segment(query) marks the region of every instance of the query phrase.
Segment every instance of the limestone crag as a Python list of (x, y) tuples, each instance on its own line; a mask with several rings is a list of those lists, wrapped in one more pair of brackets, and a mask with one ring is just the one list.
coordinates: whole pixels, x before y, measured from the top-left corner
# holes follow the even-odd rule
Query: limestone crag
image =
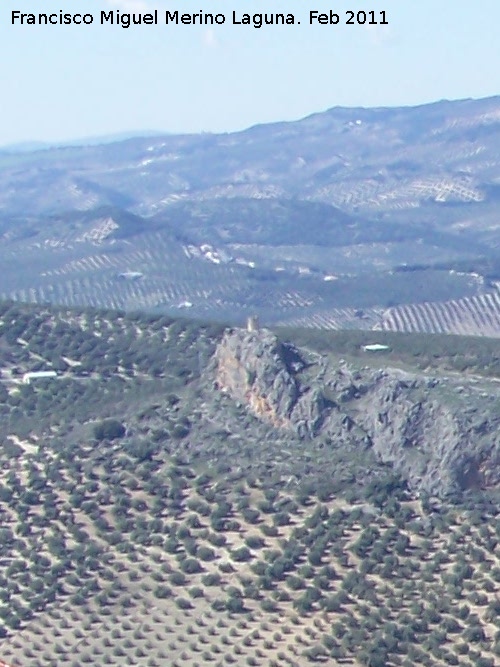
[(234, 330), (223, 338), (215, 353), (216, 371), (216, 383), (219, 389), (229, 394), (234, 400), (247, 404), (254, 413), (277, 427), (294, 429), (302, 434), (311, 436), (315, 434), (324, 417), (325, 406), (322, 394), (315, 389), (311, 390), (298, 383), (297, 374), (307, 365), (296, 350), (279, 342), (275, 335), (266, 331), (249, 332), (240, 330)]
[(371, 448), (379, 460), (392, 465), (411, 487), (433, 495), (445, 495), (452, 492), (498, 486), (500, 482), (500, 389), (492, 382), (475, 379), (468, 382), (462, 377), (434, 377), (393, 369), (356, 368), (345, 363), (340, 364), (282, 343), (269, 331), (248, 332), (232, 329), (226, 333), (215, 354), (213, 369), (217, 386), (266, 422), (279, 429), (289, 429), (303, 438), (305, 448), (309, 439), (318, 438), (360, 450)]

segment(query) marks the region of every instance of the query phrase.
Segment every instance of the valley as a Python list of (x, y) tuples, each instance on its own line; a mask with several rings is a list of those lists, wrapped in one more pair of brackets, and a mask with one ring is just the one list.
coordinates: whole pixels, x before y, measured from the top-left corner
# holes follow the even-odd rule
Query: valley
[(4, 269), (0, 298), (39, 303), (146, 311), (239, 324), (255, 312), (265, 324), (337, 329), (361, 329), (499, 336), (498, 202), (500, 102), (498, 98), (437, 103), (413, 108), (387, 109), (331, 109), (294, 122), (256, 126), (239, 133), (137, 137), (109, 144), (52, 148), (29, 152), (0, 151), (0, 260)]

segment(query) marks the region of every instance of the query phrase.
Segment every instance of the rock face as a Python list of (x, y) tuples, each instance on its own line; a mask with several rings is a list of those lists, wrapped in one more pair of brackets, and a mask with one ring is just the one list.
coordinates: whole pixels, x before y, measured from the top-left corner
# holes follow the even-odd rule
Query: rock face
[(296, 350), (279, 342), (276, 336), (266, 331), (249, 332), (237, 330), (225, 336), (216, 351), (216, 381), (218, 388), (231, 395), (233, 399), (247, 404), (256, 415), (277, 427), (295, 429), (301, 434), (311, 436), (316, 434), (324, 416), (324, 406), (320, 392), (302, 387), (296, 375), (305, 368), (305, 363)]
[(469, 489), (495, 487), (500, 484), (500, 389), (491, 381), (448, 376), (432, 377), (389, 368), (380, 370), (328, 363), (327, 359), (282, 343), (271, 332), (234, 330), (226, 333), (215, 354), (213, 370), (217, 387), (277, 429), (287, 429), (302, 437), (305, 448), (309, 439), (320, 438), (360, 450), (371, 448), (380, 461), (391, 464), (413, 489), (440, 496)]

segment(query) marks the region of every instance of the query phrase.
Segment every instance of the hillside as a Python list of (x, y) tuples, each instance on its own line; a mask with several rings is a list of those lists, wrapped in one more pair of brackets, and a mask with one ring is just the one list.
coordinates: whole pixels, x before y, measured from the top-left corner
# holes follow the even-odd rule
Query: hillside
[(498, 244), (500, 98), (435, 103), (413, 108), (344, 109), (336, 107), (294, 122), (258, 126), (233, 134), (142, 137), (107, 144), (0, 153), (0, 261), (4, 270), (0, 298), (72, 306), (141, 310), (237, 323), (256, 312), (264, 323), (333, 329), (360, 329), (496, 336), (500, 335)]
[[(368, 332), (340, 333), (289, 330), (253, 332), (136, 313), (25, 306), (6, 301), (0, 308), (0, 582), (0, 658), (13, 665), (74, 667), (88, 664), (277, 666), (335, 662), (362, 667), (425, 665), (496, 665), (500, 651), (497, 590), (500, 579), (496, 440), (499, 396), (497, 346), (493, 340), (455, 338), (449, 347), (445, 337), (380, 333), (391, 348), (375, 357), (360, 349)], [(25, 373), (54, 370), (58, 376), (24, 381)], [(389, 409), (393, 435), (382, 421)], [(439, 428), (446, 428), (450, 437), (440, 438)], [(401, 428), (413, 442), (401, 441)], [(469, 461), (461, 456), (465, 444)]]
[[(246, 473), (259, 476), (276, 464), (277, 483), (325, 479), (330, 484), (344, 484), (351, 474), (359, 477), (360, 486), (372, 476), (387, 474), (383, 463), (392, 463), (408, 482), (411, 476), (404, 463), (407, 439), (419, 441), (410, 457), (414, 461), (417, 451), (426, 451), (425, 464), (410, 486), (433, 496), (461, 492), (467, 487), (456, 481), (464, 475), (462, 467), (475, 461), (479, 467), (491, 458), (486, 488), (496, 484), (495, 450), (500, 359), (495, 341), (454, 337), (451, 346), (447, 337), (382, 333), (377, 338), (388, 350), (373, 355), (362, 348), (373, 340), (367, 332), (317, 333), (292, 329), (249, 331), (159, 316), (113, 311), (55, 309), (4, 302), (0, 309), (0, 388), (2, 400), (0, 434), (11, 452), (21, 454), (18, 441), (28, 440), (33, 447), (41, 437), (62, 444), (82, 439), (95, 439), (95, 425), (109, 419), (126, 423), (125, 442), (136, 448), (160, 448), (173, 456), (180, 454), (189, 459), (225, 463), (229, 447)], [(441, 452), (437, 459), (442, 472), (433, 470), (432, 451), (440, 440), (453, 456), (446, 469)], [(442, 411), (448, 433), (425, 433), (425, 419), (436, 425), (438, 412)], [(25, 382), (26, 375), (50, 370), (57, 376)], [(260, 441), (260, 457), (254, 457), (247, 434)], [(378, 442), (397, 452), (396, 459), (379, 449)], [(348, 470), (339, 467), (337, 457), (350, 459)], [(392, 431), (381, 430), (377, 423), (389, 425)], [(453, 467), (452, 481), (445, 480)]]

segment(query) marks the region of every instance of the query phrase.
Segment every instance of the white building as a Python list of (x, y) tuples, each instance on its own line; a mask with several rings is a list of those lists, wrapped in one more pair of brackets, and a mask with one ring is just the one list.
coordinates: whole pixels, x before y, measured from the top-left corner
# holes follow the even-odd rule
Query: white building
[(30, 384), (32, 380), (45, 379), (50, 379), (58, 377), (56, 371), (41, 371), (37, 372), (28, 372), (23, 375), (23, 384)]
[(363, 344), (362, 349), (367, 352), (374, 352), (385, 351), (390, 349), (391, 348), (387, 345), (376, 343), (374, 344), (370, 344), (364, 345)]

